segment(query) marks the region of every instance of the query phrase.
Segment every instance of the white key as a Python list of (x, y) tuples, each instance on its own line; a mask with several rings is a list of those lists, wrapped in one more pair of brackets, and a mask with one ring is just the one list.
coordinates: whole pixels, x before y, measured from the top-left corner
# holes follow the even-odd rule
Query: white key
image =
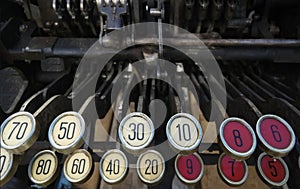
[(0, 150), (0, 186), (2, 186), (6, 183), (12, 178), (16, 171), (18, 166), (16, 162), (14, 162), (14, 157), (12, 153), (1, 147)]
[(83, 149), (80, 149), (75, 151), (67, 157), (64, 163), (64, 169), (63, 167), (64, 174), (69, 181), (76, 184), (79, 183), (83, 183), (88, 180), (91, 175), (91, 171), (93, 167), (94, 163), (93, 162), (92, 157), (89, 152)]
[(44, 150), (35, 155), (31, 161), (28, 167), (28, 175), (32, 182), (42, 187), (45, 187), (49, 185), (56, 179), (58, 166), (58, 161), (57, 157), (53, 151), (48, 150)]
[(34, 144), (37, 139), (39, 135), (40, 129), (39, 125), (37, 124), (33, 115), (27, 112), (18, 112), (10, 116), (2, 123), (0, 132), (1, 134), (1, 146), (15, 154), (21, 154), (28, 149)]
[(83, 136), (85, 132), (85, 124), (84, 120), (80, 114), (76, 112), (66, 112), (55, 118), (55, 119), (51, 124), (50, 129), (49, 127), (48, 135), (49, 141), (53, 147), (54, 148), (59, 152), (63, 154), (69, 154), (83, 145), (84, 141)]
[(128, 168), (128, 161), (125, 155), (122, 151), (115, 149), (114, 150), (110, 150), (105, 153), (102, 158), (99, 166), (100, 174), (104, 181), (111, 184), (117, 183), (124, 179), (126, 175)]
[(137, 161), (137, 171), (140, 179), (147, 184), (154, 184), (160, 181), (162, 178), (164, 174), (165, 168), (165, 164), (163, 156), (158, 152), (153, 150), (148, 150), (140, 155)]
[(201, 142), (202, 138), (202, 129), (200, 123), (192, 115), (184, 113), (179, 113), (170, 118), (170, 119), (167, 124), (166, 131), (169, 142), (174, 150), (176, 151), (183, 152), (189, 152), (194, 151), (197, 149)]
[(130, 150), (140, 150), (146, 147), (150, 144), (153, 139), (154, 135), (154, 126), (150, 118), (146, 115), (142, 113), (138, 112), (133, 112), (135, 113), (131, 113), (124, 118), (121, 122), (119, 126), (118, 132), (120, 140), (124, 147)]

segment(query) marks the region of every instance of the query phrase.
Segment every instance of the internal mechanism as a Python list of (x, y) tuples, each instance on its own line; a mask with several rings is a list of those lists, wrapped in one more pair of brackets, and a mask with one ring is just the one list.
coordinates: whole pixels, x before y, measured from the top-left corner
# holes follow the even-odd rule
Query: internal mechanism
[[(193, 33), (210, 33), (215, 32), (223, 37), (288, 37), (299, 38), (300, 9), (298, 0), (290, 0), (283, 2), (279, 0), (274, 1), (266, 0), (247, 0), (243, 1), (235, 0), (142, 0), (138, 1), (132, 0), (26, 0), (22, 1), (18, 0), (12, 0), (1, 4), (9, 4), (18, 3), (20, 11), (23, 9), (27, 19), (34, 21), (40, 30), (36, 35), (65, 36), (72, 37), (76, 36), (89, 37), (98, 37), (100, 33), (118, 29), (125, 25), (144, 22), (154, 22), (161, 18), (163, 23), (169, 23), (184, 28)], [(14, 11), (9, 14), (21, 14), (19, 12)], [(5, 8), (1, 6), (0, 10)]]
[[(0, 186), (4, 188), (81, 188), (85, 189), (120, 188), (195, 188), (225, 188), (238, 187), (247, 189), (276, 187), (300, 189), (300, 0), (77, 0), (0, 0), (0, 151)], [(197, 61), (194, 56), (201, 56)]]

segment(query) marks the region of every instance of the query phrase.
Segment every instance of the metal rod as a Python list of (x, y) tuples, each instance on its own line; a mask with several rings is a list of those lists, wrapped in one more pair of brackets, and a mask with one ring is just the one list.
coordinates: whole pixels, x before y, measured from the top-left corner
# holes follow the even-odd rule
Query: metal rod
[[(235, 60), (239, 59), (250, 60), (274, 60), (288, 62), (300, 62), (300, 40), (269, 39), (240, 39), (242, 40), (234, 39), (203, 39), (202, 41), (210, 50), (216, 59), (229, 60)], [(98, 39), (94, 39), (88, 38), (84, 39), (80, 38), (59, 38), (52, 43), (47, 43), (41, 46), (37, 50), (36, 46), (31, 46), (27, 44), (19, 45), (14, 48), (8, 49), (9, 54), (13, 60), (39, 60), (50, 57), (74, 57), (81, 58), (87, 51)], [(164, 38), (164, 44), (180, 45), (182, 47), (190, 47), (191, 53), (197, 53), (201, 48), (194, 40), (186, 39)], [(120, 58), (137, 57), (142, 47), (135, 47), (119, 54)], [(170, 57), (173, 59), (183, 59), (182, 55), (178, 55), (178, 52), (166, 48), (164, 55), (165, 58)], [(140, 39), (135, 41), (130, 45), (141, 44), (148, 45), (158, 44), (157, 39)], [(119, 50), (112, 48), (114, 44), (108, 40), (103, 43), (105, 47), (103, 49), (107, 53), (114, 53)], [(47, 37), (43, 38), (39, 38), (39, 40), (47, 41)], [(97, 54), (103, 54), (103, 52), (97, 52)], [(24, 51), (25, 46), (28, 50)], [(204, 45), (202, 49), (206, 49)]]

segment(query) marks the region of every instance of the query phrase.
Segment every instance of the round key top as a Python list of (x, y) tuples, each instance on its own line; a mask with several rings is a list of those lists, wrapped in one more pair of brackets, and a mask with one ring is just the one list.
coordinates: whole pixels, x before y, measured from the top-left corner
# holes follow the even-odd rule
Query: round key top
[(253, 130), (249, 124), (245, 121), (241, 119), (237, 118), (229, 118), (224, 121), (223, 122), (220, 127), (219, 132), (220, 139), (222, 143), (224, 151), (229, 155), (235, 159), (242, 160), (248, 159), (255, 150), (257, 144), (255, 134)]
[(5, 149), (1, 147), (0, 148), (0, 186), (2, 186), (10, 180), (16, 171), (18, 166), (14, 163), (14, 161), (13, 154), (8, 151)]
[(194, 153), (190, 155), (180, 155), (182, 154), (177, 155), (175, 162), (175, 169), (176, 173), (180, 180), (188, 184), (194, 184), (198, 182), (202, 178), (204, 170), (204, 164), (202, 159), (199, 154), (195, 152), (196, 153)]
[(296, 138), (294, 133), (290, 125), (283, 119), (277, 116), (273, 115), (263, 115), (258, 121), (256, 126), (256, 130), (258, 137), (260, 140), (262, 144), (262, 146), (267, 153), (275, 157), (282, 157), (287, 155), (293, 148), (294, 147)]
[(37, 139), (39, 135), (40, 129), (39, 125), (37, 124), (33, 115), (27, 112), (18, 112), (10, 116), (2, 123), (0, 132), (1, 134), (1, 146), (15, 154), (21, 154), (32, 146)]
[(122, 144), (124, 145), (124, 147), (130, 150), (139, 150), (144, 148), (148, 146), (151, 142), (154, 136), (154, 126), (150, 118), (146, 115), (142, 113), (138, 112), (133, 112), (135, 113), (131, 113), (124, 118), (121, 122), (118, 129), (118, 134)]
[(148, 184), (154, 184), (160, 181), (163, 176), (165, 169), (164, 159), (160, 153), (156, 151), (153, 150), (149, 150), (140, 155), (137, 161), (137, 172), (139, 176), (142, 181)]
[(263, 179), (269, 184), (273, 186), (279, 187), (282, 186), (288, 181), (289, 177), (289, 171), (287, 166), (283, 159), (279, 158), (274, 158), (265, 153), (261, 153), (259, 157), (257, 162), (258, 170)]
[(233, 185), (239, 185), (243, 184), (246, 180), (248, 176), (248, 168), (246, 163), (244, 160), (240, 161), (237, 161), (224, 153), (219, 157), (218, 164), (218, 169), (219, 173), (221, 176), (228, 184)]
[(89, 152), (83, 149), (80, 149), (73, 152), (73, 153), (68, 156), (64, 163), (64, 169), (63, 167), (64, 174), (69, 181), (76, 184), (79, 183), (83, 183), (88, 180), (91, 173), (93, 167), (93, 163), (92, 158)]
[(99, 168), (100, 170), (100, 174), (104, 181), (106, 181), (108, 183), (113, 184), (119, 182), (124, 178), (125, 178), (128, 168), (128, 161), (125, 155), (122, 151), (115, 149), (113, 150), (107, 151), (102, 158), (100, 162)]
[(32, 182), (33, 182), (38, 185), (43, 187), (47, 186), (52, 183), (55, 179), (57, 175), (58, 161), (57, 157), (53, 151), (48, 150), (44, 150), (35, 155), (31, 161), (28, 167), (28, 175)]
[(84, 120), (80, 114), (76, 112), (65, 112), (54, 119), (54, 120), (51, 124), (49, 129), (48, 134), (49, 141), (54, 148), (59, 152), (63, 154), (69, 154), (80, 147), (83, 143), (83, 137), (85, 130), (85, 124)]
[(166, 131), (169, 143), (170, 143), (173, 148), (177, 151), (184, 152), (188, 152), (196, 150), (198, 146), (199, 146), (202, 139), (202, 129), (200, 124), (192, 115), (184, 113), (179, 113), (170, 118), (170, 119), (167, 124)]

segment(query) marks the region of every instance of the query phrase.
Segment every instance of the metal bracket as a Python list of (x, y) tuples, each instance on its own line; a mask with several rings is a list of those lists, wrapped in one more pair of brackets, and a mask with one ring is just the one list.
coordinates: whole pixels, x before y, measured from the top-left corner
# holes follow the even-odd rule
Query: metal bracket
[(126, 13), (127, 11), (127, 0), (102, 0), (100, 6), (100, 10), (101, 14), (103, 14), (107, 16), (107, 26), (106, 24), (107, 29), (111, 30), (112, 29), (118, 29), (122, 27), (122, 24), (121, 15)]

